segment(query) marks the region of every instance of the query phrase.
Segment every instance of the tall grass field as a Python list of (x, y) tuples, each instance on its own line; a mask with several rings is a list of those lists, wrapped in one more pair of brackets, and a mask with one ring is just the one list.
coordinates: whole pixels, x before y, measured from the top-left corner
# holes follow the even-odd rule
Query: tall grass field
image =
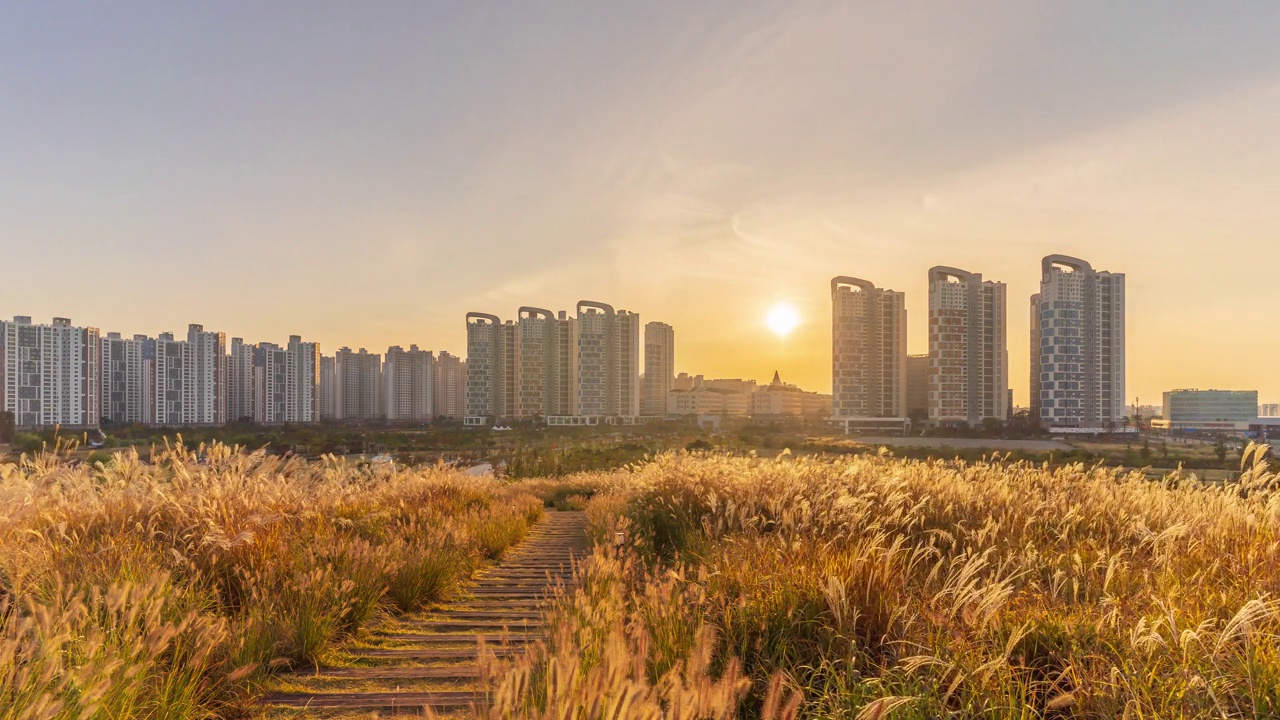
[(175, 445), (146, 464), (125, 453), (106, 463), (77, 464), (52, 451), (0, 463), (0, 718), (200, 718), (253, 716), (257, 690), (273, 671), (317, 664), (380, 617), (410, 612), (451, 596), (473, 572), (519, 541), (548, 507), (585, 510), (595, 549), (553, 599), (547, 639), (521, 658), (489, 667), (493, 700), (476, 712), (495, 719), (736, 718), (1280, 718), (1280, 486), (1262, 446), (1247, 451), (1240, 482), (1212, 486), (1174, 475), (1162, 483), (1096, 466), (1051, 467), (996, 458), (978, 462), (901, 460), (889, 454), (814, 458), (666, 454), (620, 471), (511, 483), (438, 469), (390, 469), (276, 458), (214, 444), (192, 452)]
[(442, 469), (393, 470), (354, 466), (332, 459), (317, 463), (244, 452), (216, 444), (189, 451), (179, 443), (142, 464), (132, 452), (117, 454), (109, 463), (73, 463), (56, 450), (0, 464), (0, 720), (239, 717), (253, 712), (256, 687), (272, 671), (318, 664), (345, 638), (357, 634), (380, 613), (410, 612), (448, 596), (472, 571), (521, 538), (543, 513), (543, 501), (519, 488)]

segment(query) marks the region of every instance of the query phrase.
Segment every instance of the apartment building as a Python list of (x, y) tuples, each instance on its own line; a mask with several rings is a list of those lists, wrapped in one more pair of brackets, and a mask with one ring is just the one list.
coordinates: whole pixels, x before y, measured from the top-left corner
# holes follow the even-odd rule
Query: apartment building
[(341, 414), (339, 403), (338, 383), (335, 357), (322, 355), (320, 359), (317, 395), (319, 407), (319, 416), (321, 420), (337, 420)]
[(10, 322), (0, 322), (0, 407), (13, 414), (16, 427), (24, 429), (39, 429), (57, 425), (70, 429), (98, 428), (102, 414), (102, 383), (100, 334), (96, 328), (73, 326), (68, 318), (54, 318), (51, 324), (33, 324), (29, 316), (17, 316)]
[(466, 411), (466, 361), (447, 352), (441, 352), (436, 359), (432, 389), (433, 395), (433, 410), (435, 417), (457, 420), (462, 420)]
[(100, 385), (102, 391), (101, 418), (116, 425), (130, 424), (145, 424), (151, 421), (151, 389), (153, 385), (154, 361), (154, 341), (144, 335), (135, 335), (131, 338), (125, 338), (119, 333), (108, 333), (107, 337), (101, 339), (101, 355), (100, 362), (102, 377)]
[(1040, 292), (1031, 297), (1031, 417), (1052, 432), (1079, 429), (1106, 430), (1120, 428), (1125, 411), (1125, 275), (1094, 270), (1087, 261), (1062, 255), (1049, 255), (1042, 260)]
[(225, 333), (205, 331), (202, 325), (192, 323), (188, 328), (187, 340), (189, 361), (185, 369), (188, 375), (186, 379), (183, 411), (184, 425), (220, 425), (226, 422), (227, 414), (228, 366), (227, 349)]
[(907, 323), (904, 293), (878, 288), (870, 281), (840, 275), (831, 281), (833, 316), (833, 423), (843, 426), (847, 432), (852, 429), (906, 429), (909, 424), (906, 411), (906, 333)]
[(517, 396), (515, 418), (528, 419), (554, 414), (552, 398), (554, 385), (557, 379), (554, 372), (555, 340), (555, 317), (550, 310), (526, 306), (518, 310), (518, 380), (511, 384), (517, 388)]
[(242, 338), (234, 337), (230, 340), (230, 350), (228, 360), (228, 398), (227, 402), (229, 422), (239, 422), (253, 419), (257, 413), (255, 402), (255, 348), (253, 344), (246, 343)]
[(426, 423), (434, 417), (434, 394), (435, 358), (431, 351), (420, 350), (415, 344), (407, 350), (395, 345), (387, 350), (383, 366), (384, 395), (382, 404), (387, 421), (400, 422), (412, 421)]
[(155, 343), (154, 382), (151, 389), (152, 403), (152, 424), (165, 427), (180, 427), (186, 425), (187, 414), (185, 410), (189, 384), (194, 383), (194, 373), (187, 370), (193, 361), (186, 342), (177, 340), (172, 332), (165, 332), (158, 336)]
[(578, 356), (579, 336), (577, 319), (561, 310), (552, 324), (553, 335), (552, 339), (551, 384), (549, 391), (549, 416), (578, 416), (578, 375), (579, 369)]
[(929, 424), (979, 426), (987, 419), (1008, 420), (1008, 374), (1006, 288), (1004, 283), (983, 280), (983, 275), (949, 267), (937, 266), (929, 270), (929, 339), (928, 416)]
[(647, 416), (661, 416), (666, 414), (668, 394), (672, 388), (675, 376), (674, 361), (674, 330), (669, 324), (654, 321), (646, 324), (644, 330), (644, 364), (641, 414)]
[(303, 342), (300, 336), (292, 335), (286, 350), (286, 398), (285, 421), (291, 423), (311, 423), (318, 422), (320, 418), (319, 385), (320, 377), (320, 360), (321, 354), (319, 344), (312, 342)]
[(578, 415), (606, 417), (614, 414), (613, 410), (617, 407), (617, 359), (616, 350), (617, 334), (614, 328), (614, 309), (608, 304), (591, 301), (580, 301), (577, 305), (578, 343)]
[(381, 369), (381, 355), (369, 353), (363, 347), (357, 352), (346, 347), (337, 350), (335, 357), (339, 419), (351, 421), (365, 421), (376, 420), (382, 417), (381, 406), (382, 390)]
[(906, 362), (907, 383), (906, 402), (907, 413), (914, 423), (927, 421), (929, 413), (929, 381), (930, 359), (929, 354), (908, 355)]
[(498, 316), (484, 313), (471, 312), (466, 315), (467, 333), (467, 392), (464, 425), (484, 425), (495, 421), (500, 410), (502, 322)]
[(254, 422), (261, 424), (281, 424), (287, 421), (288, 392), (289, 388), (287, 367), (288, 363), (287, 351), (274, 343), (264, 342), (258, 344), (254, 350)]

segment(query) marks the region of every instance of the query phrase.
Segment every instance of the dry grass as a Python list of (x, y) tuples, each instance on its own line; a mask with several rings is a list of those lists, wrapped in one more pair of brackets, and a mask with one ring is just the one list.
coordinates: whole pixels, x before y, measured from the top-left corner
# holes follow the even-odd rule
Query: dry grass
[(358, 467), (333, 458), (314, 464), (214, 445), (187, 452), (178, 444), (143, 464), (134, 453), (117, 454), (109, 464), (72, 463), (61, 449), (0, 464), (0, 666), (0, 720), (36, 718), (198, 718), (235, 715), (259, 678), (273, 667), (318, 663), (345, 637), (356, 634), (380, 613), (414, 609), (447, 595), (478, 566), (521, 538), (542, 513), (542, 500), (517, 488), (440, 469), (395, 470)]
[(492, 718), (1012, 718), (1280, 718), (1280, 492), (1260, 453), (1250, 451), (1241, 483), (1212, 487), (1174, 476), (1161, 484), (1100, 467), (898, 460), (888, 455), (833, 459), (667, 455), (628, 471), (509, 485), (437, 470), (393, 471), (247, 455), (217, 445), (194, 454), (175, 448), (148, 466), (125, 454), (105, 466), (85, 467), (48, 454), (0, 466), (0, 581), (9, 596), (0, 623), (0, 718), (199, 718), (236, 715), (244, 695), (271, 665), (315, 663), (381, 613), (412, 610), (445, 596), (472, 570), (522, 537), (544, 505), (586, 509), (596, 552), (555, 602), (551, 638), (515, 664), (493, 667)]
[(901, 461), (887, 456), (834, 460), (667, 456), (616, 480), (618, 492), (596, 496), (588, 510), (598, 539), (624, 530), (629, 543), (618, 551), (602, 547), (583, 571), (583, 587), (559, 602), (560, 632), (540, 655), (527, 659), (503, 679), (494, 717), (724, 717), (786, 714), (797, 697), (801, 716), (820, 718), (1280, 718), (1280, 492), (1259, 453), (1249, 453), (1242, 483), (1223, 488), (1174, 479), (1163, 484), (1097, 467), (1048, 468), (1026, 464)]

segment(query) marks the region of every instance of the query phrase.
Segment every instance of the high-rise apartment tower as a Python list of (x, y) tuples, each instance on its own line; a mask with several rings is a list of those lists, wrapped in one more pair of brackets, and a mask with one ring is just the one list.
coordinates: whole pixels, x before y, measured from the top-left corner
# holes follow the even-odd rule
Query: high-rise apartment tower
[(1004, 421), (1008, 415), (1008, 374), (1006, 288), (1004, 283), (983, 280), (982, 275), (940, 265), (929, 270), (929, 345), (928, 416), (930, 424), (979, 426), (988, 418)]
[(641, 414), (647, 416), (666, 416), (668, 394), (671, 390), (675, 375), (674, 354), (674, 330), (669, 324), (654, 321), (646, 324), (644, 330), (644, 363), (643, 386)]
[(1086, 261), (1062, 255), (1049, 255), (1042, 260), (1040, 292), (1031, 298), (1031, 418), (1046, 428), (1083, 428), (1118, 429), (1125, 414), (1125, 275), (1095, 270)]
[(831, 281), (833, 316), (833, 420), (849, 429), (858, 426), (876, 427), (906, 425), (906, 320), (905, 297), (903, 293), (878, 288), (870, 281), (840, 276)]

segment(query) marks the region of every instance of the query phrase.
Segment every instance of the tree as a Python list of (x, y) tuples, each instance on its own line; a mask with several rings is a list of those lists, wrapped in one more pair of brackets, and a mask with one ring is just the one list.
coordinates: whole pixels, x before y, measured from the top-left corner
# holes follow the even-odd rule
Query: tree
[(12, 443), (15, 435), (15, 419), (13, 413), (8, 411), (0, 411), (0, 443)]
[(1151, 449), (1148, 441), (1144, 440), (1143, 444), (1139, 452), (1140, 455), (1144, 463), (1148, 462), (1151, 456)]
[(1225, 462), (1227, 453), (1227, 448), (1223, 440), (1218, 440), (1213, 449), (1214, 452), (1220, 463)]

